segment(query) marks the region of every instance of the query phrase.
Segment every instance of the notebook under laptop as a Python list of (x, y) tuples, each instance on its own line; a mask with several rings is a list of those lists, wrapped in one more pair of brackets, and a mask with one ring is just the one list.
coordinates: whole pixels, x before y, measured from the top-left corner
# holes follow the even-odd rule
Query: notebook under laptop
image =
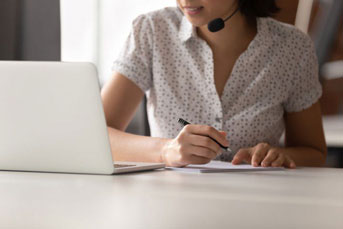
[(147, 163), (117, 162), (113, 163), (106, 123), (100, 95), (100, 89), (96, 69), (91, 63), (37, 62), (0, 61), (0, 170), (32, 171), (101, 174), (110, 174), (163, 168), (164, 164)]

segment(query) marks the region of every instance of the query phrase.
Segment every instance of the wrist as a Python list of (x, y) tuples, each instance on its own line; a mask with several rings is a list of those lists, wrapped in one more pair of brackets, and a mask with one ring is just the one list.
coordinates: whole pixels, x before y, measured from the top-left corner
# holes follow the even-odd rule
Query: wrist
[(166, 154), (167, 154), (170, 143), (170, 141), (173, 139), (162, 138), (160, 142), (161, 142), (159, 153), (159, 159), (160, 163), (168, 164), (167, 163)]

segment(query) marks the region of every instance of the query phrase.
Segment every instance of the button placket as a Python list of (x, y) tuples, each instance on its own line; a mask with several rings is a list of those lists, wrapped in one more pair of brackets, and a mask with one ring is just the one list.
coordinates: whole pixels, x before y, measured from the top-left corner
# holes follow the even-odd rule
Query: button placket
[(204, 60), (206, 65), (205, 68), (205, 80), (208, 86), (206, 87), (209, 89), (207, 93), (208, 94), (211, 101), (213, 101), (213, 104), (209, 104), (214, 107), (212, 107), (211, 119), (213, 124), (211, 125), (217, 129), (222, 129), (223, 123), (222, 124), (223, 116), (223, 111), (222, 104), (220, 100), (219, 96), (216, 90), (214, 78), (214, 67), (213, 54), (211, 49), (207, 44), (205, 41), (199, 39), (200, 42), (204, 51), (205, 56)]

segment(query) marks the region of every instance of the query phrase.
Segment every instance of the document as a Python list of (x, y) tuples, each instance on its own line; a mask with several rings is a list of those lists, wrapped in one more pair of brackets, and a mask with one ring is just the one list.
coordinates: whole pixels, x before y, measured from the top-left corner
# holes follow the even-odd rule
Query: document
[(180, 168), (172, 167), (166, 167), (166, 169), (171, 170), (187, 172), (204, 173), (210, 173), (229, 172), (238, 172), (259, 171), (267, 171), (284, 170), (284, 167), (255, 167), (249, 164), (246, 164), (234, 165), (228, 162), (215, 161), (211, 161), (210, 163), (203, 165), (189, 165), (185, 167)]

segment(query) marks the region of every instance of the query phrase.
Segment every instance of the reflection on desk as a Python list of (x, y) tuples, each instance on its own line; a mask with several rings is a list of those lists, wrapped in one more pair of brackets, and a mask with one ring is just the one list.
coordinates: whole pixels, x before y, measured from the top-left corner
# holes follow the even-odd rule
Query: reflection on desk
[(295, 170), (204, 174), (182, 173), (164, 170), (132, 174), (112, 176), (55, 174), (49, 173), (0, 172), (0, 228), (255, 228), (343, 228), (343, 170), (327, 168), (299, 168)]

